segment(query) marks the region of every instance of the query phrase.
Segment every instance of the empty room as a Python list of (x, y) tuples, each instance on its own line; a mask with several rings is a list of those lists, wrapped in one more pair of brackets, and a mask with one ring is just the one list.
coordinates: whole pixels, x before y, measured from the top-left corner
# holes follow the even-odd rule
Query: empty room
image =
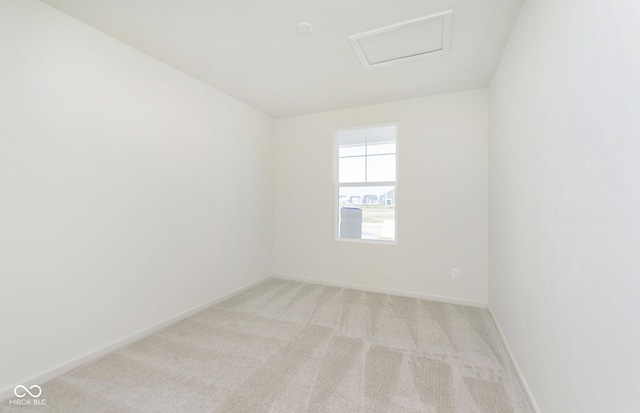
[(0, 0), (0, 412), (120, 413), (165, 412), (639, 413), (640, 409), (640, 40), (640, 2), (633, 0), (141, 0)]

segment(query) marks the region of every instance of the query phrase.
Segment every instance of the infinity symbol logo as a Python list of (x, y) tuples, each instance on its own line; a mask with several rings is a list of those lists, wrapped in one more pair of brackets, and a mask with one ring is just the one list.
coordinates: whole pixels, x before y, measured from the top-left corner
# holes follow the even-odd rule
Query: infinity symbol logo
[[(33, 385), (28, 389), (23, 385), (19, 385), (14, 388), (14, 392), (15, 396), (20, 398), (25, 397), (28, 393), (31, 397), (35, 398), (39, 397), (42, 393), (42, 389), (37, 385)], [(34, 393), (33, 393), (29, 390), (33, 390), (34, 388), (37, 389), (37, 395), (35, 390)]]

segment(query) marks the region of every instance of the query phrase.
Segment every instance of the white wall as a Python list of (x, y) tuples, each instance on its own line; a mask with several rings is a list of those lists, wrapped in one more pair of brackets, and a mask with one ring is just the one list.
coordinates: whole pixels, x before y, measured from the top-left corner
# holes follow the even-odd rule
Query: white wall
[(596, 0), (527, 0), (491, 86), (490, 193), (490, 303), (540, 408), (544, 413), (640, 412), (640, 47), (640, 4), (634, 0), (607, 2)]
[[(274, 230), (274, 271), (276, 275), (313, 279), (330, 283), (351, 284), (372, 288), (402, 291), (457, 299), (468, 302), (487, 303), (488, 129), (488, 90), (482, 89), (473, 91), (279, 119), (276, 121)], [(332, 172), (333, 128), (389, 121), (399, 121), (398, 190), (398, 244), (394, 246), (334, 241), (334, 213)], [(450, 275), (452, 266), (460, 267), (462, 278), (453, 281)]]
[(212, 88), (150, 58), (117, 41), (34, 0), (3, 0), (0, 4), (0, 332), (0, 390), (8, 397), (7, 390), (27, 379), (231, 291), (272, 273), (270, 263), (261, 261), (263, 252), (270, 253), (272, 242), (271, 219), (271, 151), (272, 119)]

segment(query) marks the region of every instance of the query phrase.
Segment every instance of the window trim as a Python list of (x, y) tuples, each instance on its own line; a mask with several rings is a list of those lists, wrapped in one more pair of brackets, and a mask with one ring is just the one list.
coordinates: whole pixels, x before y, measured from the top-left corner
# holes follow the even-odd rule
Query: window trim
[[(394, 245), (398, 245), (398, 218), (399, 214), (398, 203), (398, 185), (399, 161), (398, 157), (399, 151), (399, 137), (400, 133), (399, 122), (396, 120), (383, 122), (362, 124), (354, 126), (333, 128), (333, 203), (332, 201), (333, 213), (334, 241), (371, 244)], [(395, 181), (372, 182), (359, 182), (339, 183), (339, 132), (364, 129), (384, 126), (395, 126), (395, 133), (396, 154), (395, 164)], [(393, 182), (395, 193), (395, 233), (394, 240), (375, 240), (351, 238), (342, 238), (338, 236), (339, 232), (339, 191), (341, 187), (388, 186)]]

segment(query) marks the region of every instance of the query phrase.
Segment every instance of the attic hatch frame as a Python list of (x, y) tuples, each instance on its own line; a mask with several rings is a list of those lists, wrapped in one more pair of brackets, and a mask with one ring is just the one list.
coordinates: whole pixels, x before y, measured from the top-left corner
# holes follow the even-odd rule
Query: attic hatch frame
[[(453, 10), (451, 9), (445, 11), (401, 22), (395, 24), (372, 30), (349, 36), (348, 38), (365, 70), (369, 70), (377, 68), (389, 66), (417, 59), (441, 55), (449, 53), (451, 46), (451, 34)], [(398, 30), (410, 25), (426, 21), (442, 19), (442, 44), (439, 49), (427, 51), (420, 53), (407, 56), (403, 56), (375, 63), (370, 63), (359, 41), (362, 39)]]

